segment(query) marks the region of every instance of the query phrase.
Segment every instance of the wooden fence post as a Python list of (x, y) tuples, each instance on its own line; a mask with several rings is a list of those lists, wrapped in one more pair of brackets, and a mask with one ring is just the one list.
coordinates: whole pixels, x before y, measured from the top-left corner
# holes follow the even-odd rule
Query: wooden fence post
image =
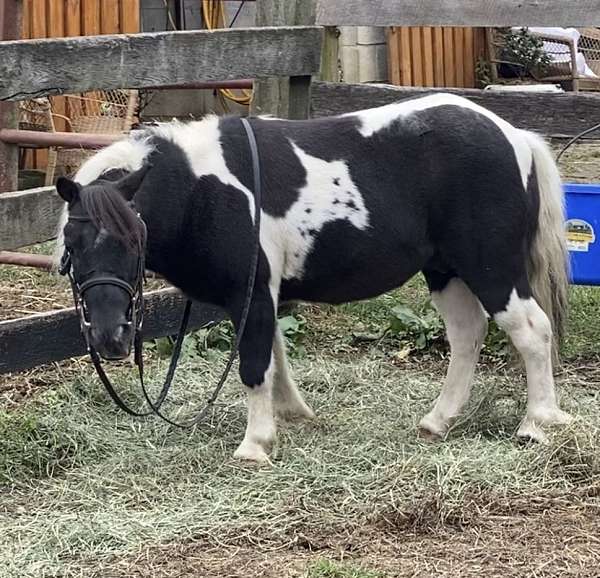
[[(310, 105), (310, 92), (311, 76), (298, 76), (300, 77), (256, 79), (254, 83), (253, 97), (250, 107), (250, 114), (254, 116), (268, 114), (283, 118), (298, 119), (308, 118)], [(255, 25), (260, 27), (269, 26), (314, 25), (316, 16), (316, 0), (257, 0)]]
[[(17, 190), (18, 176), (18, 147), (10, 144), (5, 144), (0, 141), (0, 193)], [(20, 35), (21, 21), (21, 0), (0, 0), (0, 41), (17, 39)], [(18, 107), (16, 103), (0, 101), (0, 128), (18, 128)]]

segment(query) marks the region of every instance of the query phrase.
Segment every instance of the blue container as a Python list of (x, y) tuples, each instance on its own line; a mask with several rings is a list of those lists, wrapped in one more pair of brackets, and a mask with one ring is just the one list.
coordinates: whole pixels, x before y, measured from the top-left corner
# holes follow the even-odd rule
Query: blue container
[(600, 184), (564, 184), (567, 217), (566, 226), (567, 241), (571, 262), (571, 282), (580, 285), (600, 285), (600, 228)]

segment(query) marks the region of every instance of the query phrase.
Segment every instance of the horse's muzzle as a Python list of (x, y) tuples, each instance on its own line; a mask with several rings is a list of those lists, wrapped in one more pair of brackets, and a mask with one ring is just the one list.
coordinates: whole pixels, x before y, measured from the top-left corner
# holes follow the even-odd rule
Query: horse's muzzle
[(133, 327), (129, 324), (124, 324), (118, 326), (115, 330), (111, 331), (103, 330), (99, 331), (93, 328), (90, 331), (89, 338), (90, 344), (104, 360), (111, 361), (121, 360), (127, 358), (130, 354), (133, 341)]

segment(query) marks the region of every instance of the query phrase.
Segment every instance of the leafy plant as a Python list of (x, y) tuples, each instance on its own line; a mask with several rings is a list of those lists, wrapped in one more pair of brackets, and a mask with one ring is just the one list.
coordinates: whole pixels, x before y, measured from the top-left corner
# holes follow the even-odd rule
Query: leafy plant
[(419, 315), (409, 307), (405, 305), (401, 304), (394, 306), (391, 310), (391, 316), (389, 330), (391, 334), (404, 340), (410, 341), (414, 348), (421, 350), (427, 347), (444, 335), (444, 326), (442, 321), (435, 309), (428, 303)]
[(279, 327), (286, 338), (289, 352), (297, 356), (304, 354), (305, 350), (302, 341), (306, 332), (306, 318), (297, 313), (287, 315), (278, 319)]
[(504, 37), (504, 44), (501, 55), (501, 59), (506, 62), (518, 66), (512, 67), (519, 77), (530, 76), (535, 76), (545, 72), (552, 61), (550, 57), (544, 49), (544, 45), (543, 40), (530, 34), (526, 28), (522, 28), (517, 32), (508, 32)]
[[(232, 345), (235, 333), (231, 322), (225, 322), (190, 333), (185, 337), (182, 346), (181, 357), (184, 359), (192, 359), (196, 357), (204, 357), (212, 350), (226, 351), (230, 349)], [(172, 355), (176, 339), (175, 337), (168, 336), (166, 337), (158, 338), (146, 345), (147, 349), (153, 351), (160, 357), (167, 358)]]
[(512, 351), (509, 339), (506, 333), (499, 328), (494, 321), (490, 321), (488, 332), (482, 352), (487, 355), (497, 358), (504, 357), (511, 354)]

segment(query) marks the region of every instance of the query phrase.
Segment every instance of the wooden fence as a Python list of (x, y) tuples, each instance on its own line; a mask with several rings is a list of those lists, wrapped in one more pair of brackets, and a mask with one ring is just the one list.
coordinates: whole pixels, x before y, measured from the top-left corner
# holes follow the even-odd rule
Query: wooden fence
[[(225, 30), (94, 36), (0, 42), (0, 129), (15, 128), (16, 101), (42, 96), (119, 88), (140, 88), (165, 85), (188, 85), (201, 82), (256, 78), (285, 77), (289, 116), (293, 118), (307, 118), (311, 76), (319, 72), (322, 37), (322, 29), (315, 26), (281, 26), (276, 28), (240, 28)], [(71, 308), (8, 321), (0, 322), (0, 373), (14, 371), (84, 353), (76, 315)], [(54, 237), (59, 213), (62, 207), (53, 187), (0, 194), (0, 251), (37, 243)], [(183, 298), (171, 288), (153, 293), (147, 296), (144, 339), (175, 333)], [(0, 143), (0, 193), (14, 186), (17, 164), (15, 143), (7, 139)], [(0, 0), (0, 38), (15, 38), (20, 0)], [(196, 307), (190, 328), (196, 328), (223, 316), (213, 306)], [(102, 22), (102, 10), (91, 16), (84, 11), (80, 21), (85, 32), (88, 18)], [(100, 2), (82, 2), (80, 6), (97, 6)], [(277, 5), (281, 0), (263, 0)], [(23, 7), (31, 9), (36, 3), (32, 2)]]
[(388, 66), (390, 83), (397, 85), (423, 87), (459, 87), (474, 88), (476, 84), (475, 70), (477, 59), (485, 56), (485, 28), (437, 27), (391, 27), (388, 33)]
[(136, 33), (140, 31), (140, 0), (22, 0), (22, 32), (21, 37), (25, 39), (88, 36), (103, 34), (128, 33)]

